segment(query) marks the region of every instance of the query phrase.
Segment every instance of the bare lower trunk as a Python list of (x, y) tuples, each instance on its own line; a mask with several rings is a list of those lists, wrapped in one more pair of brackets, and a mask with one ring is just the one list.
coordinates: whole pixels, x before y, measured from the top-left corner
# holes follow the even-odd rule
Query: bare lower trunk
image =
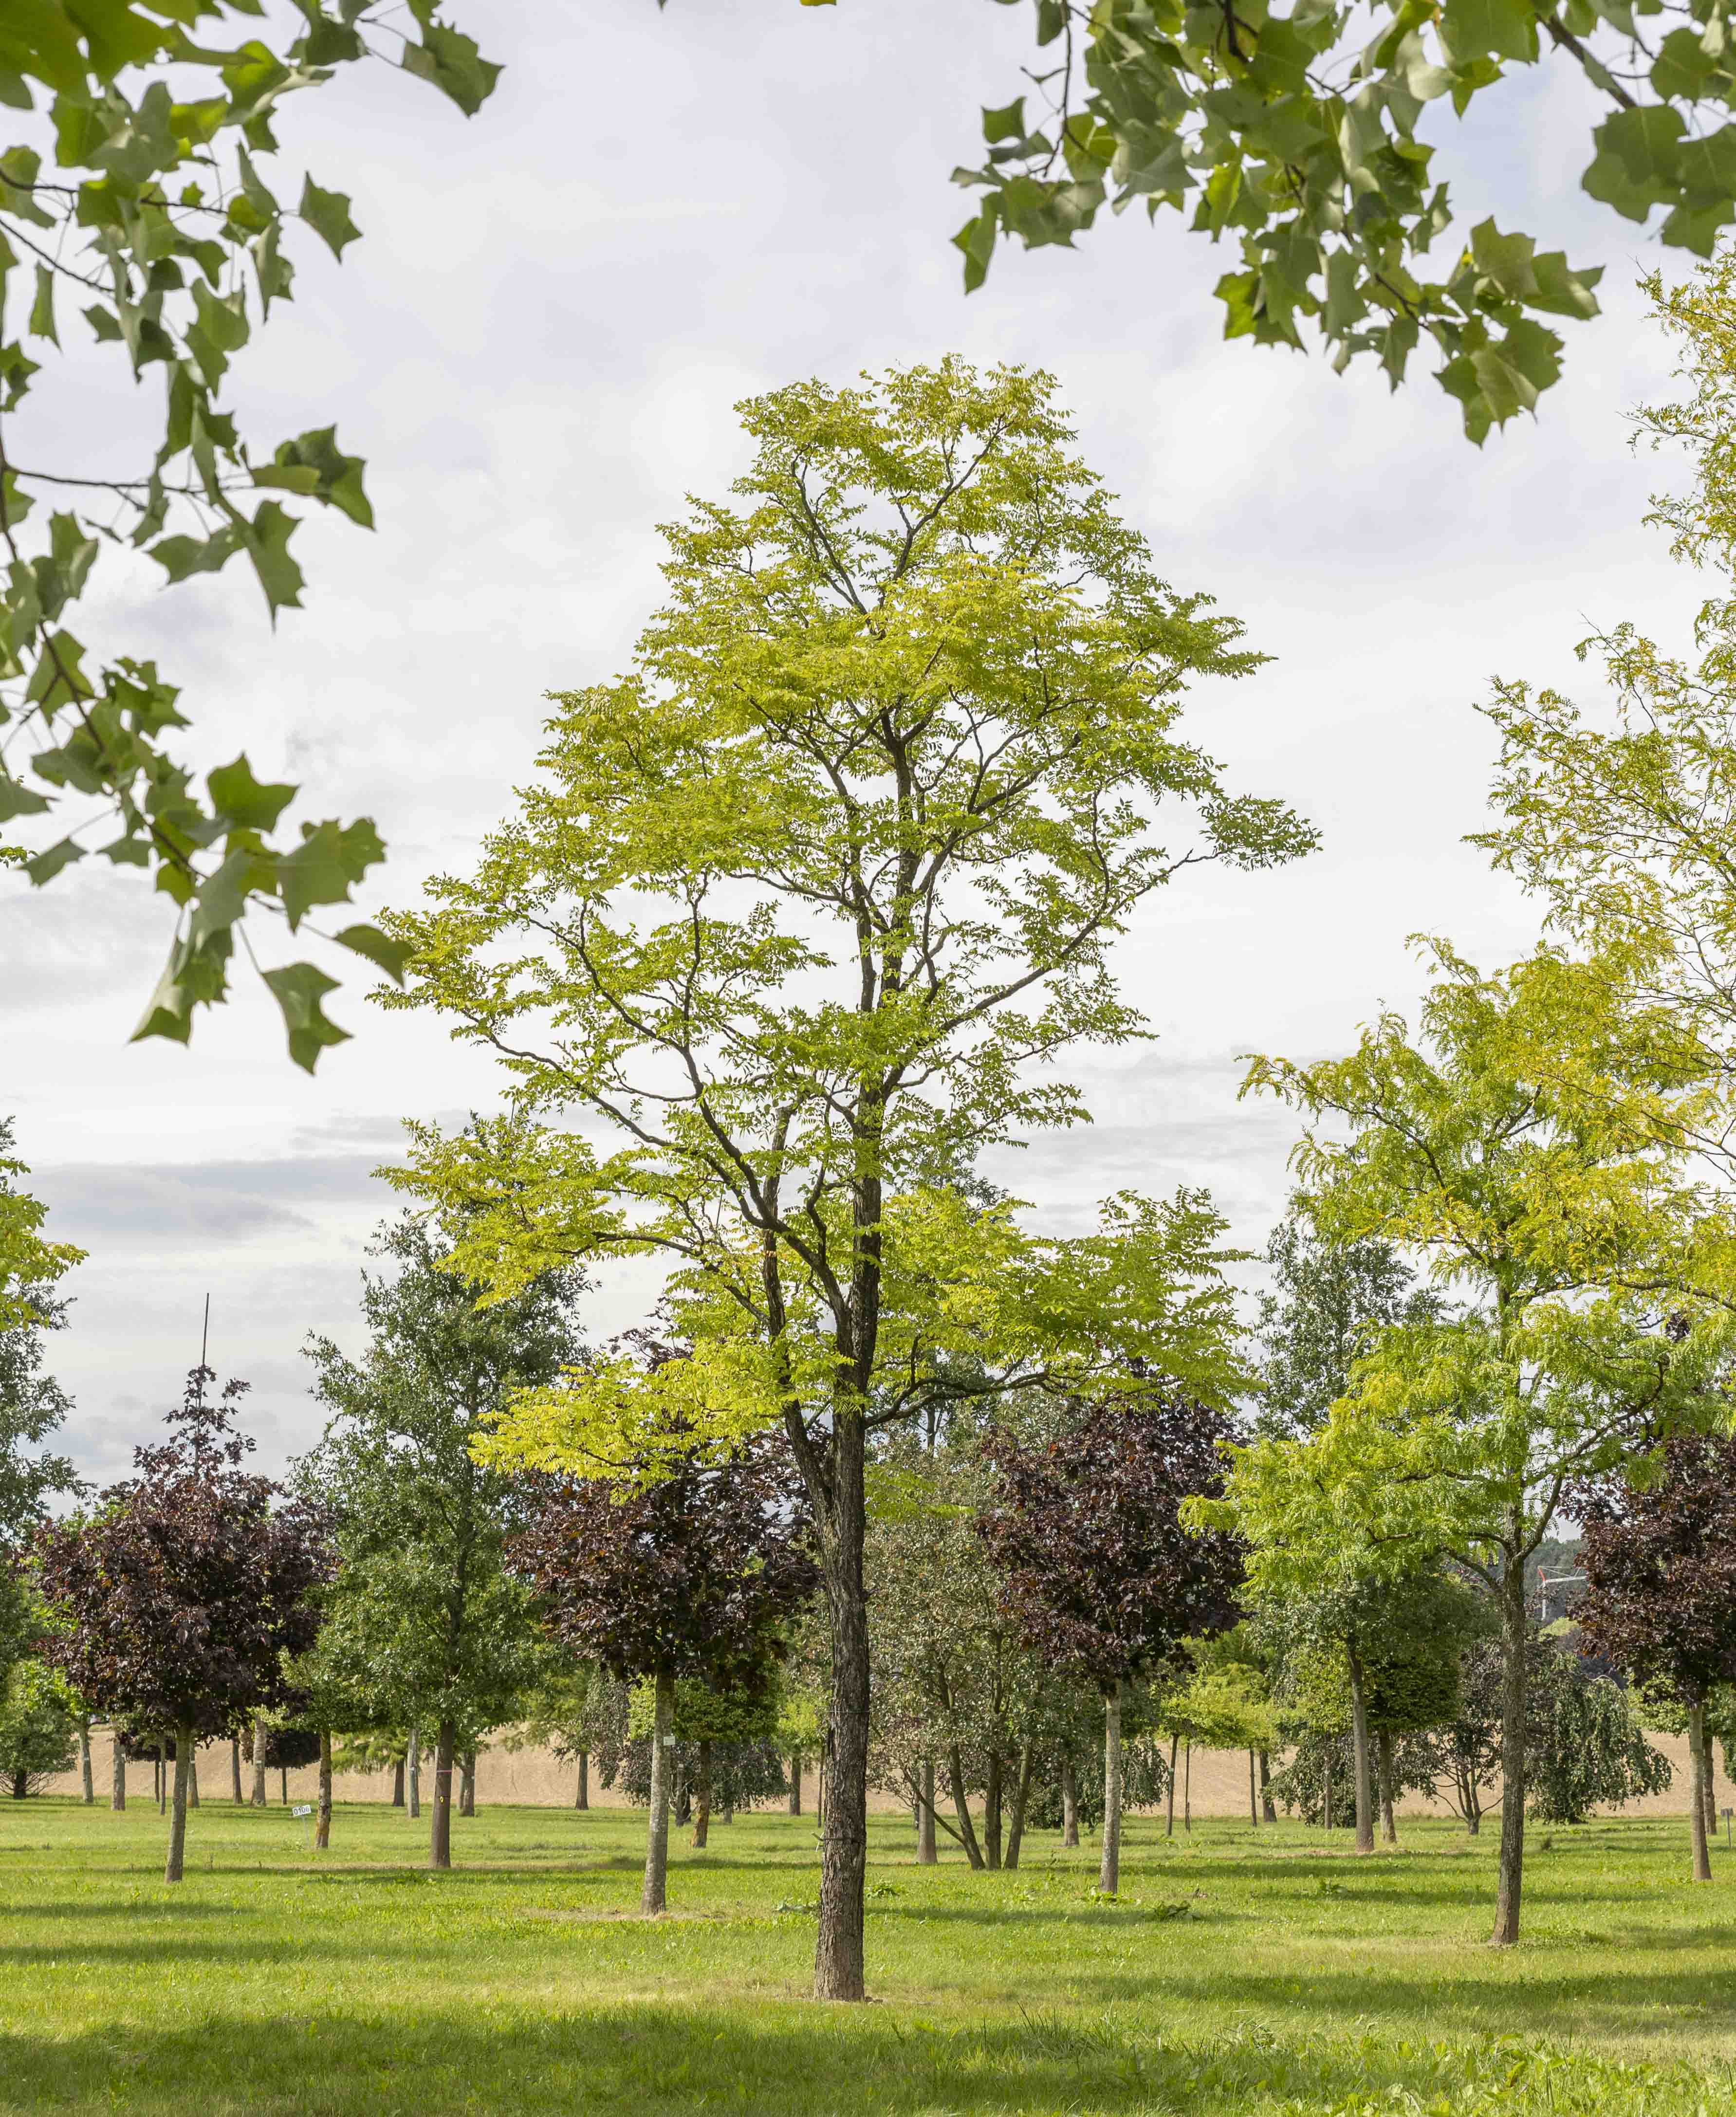
[(1184, 1773), (1184, 1824), (1185, 1832), (1191, 1833), (1191, 1734), (1184, 1741), (1183, 1755)]
[(476, 1754), (474, 1750), (468, 1750), (462, 1757), (460, 1766), (460, 1783), (459, 1811), (463, 1817), (473, 1817), (475, 1814), (475, 1792)]
[(177, 1730), (173, 1795), (164, 1876), (165, 1883), (179, 1883), (183, 1878), (186, 1829), (193, 1746), (192, 1729), (183, 1726)]
[(641, 1901), (642, 1911), (647, 1914), (662, 1913), (666, 1907), (672, 1751), (673, 1747), (674, 1680), (672, 1670), (663, 1668), (657, 1672), (652, 1742), (647, 1848)]
[(589, 1754), (585, 1751), (579, 1751), (578, 1757), (577, 1788), (575, 1807), (579, 1810), (589, 1810)]
[(449, 1870), (451, 1865), (452, 1785), (456, 1730), (451, 1720), (442, 1720), (437, 1727), (433, 1792), (432, 1806), (429, 1864), (430, 1869)]
[(287, 1781), (287, 1765), (280, 1765), (280, 1804), (287, 1808), (289, 1805), (289, 1798)]
[(1269, 1790), (1270, 1778), (1270, 1760), (1268, 1750), (1262, 1748), (1258, 1753), (1259, 1781), (1262, 1819), (1264, 1823), (1275, 1824), (1277, 1820), (1274, 1801)]
[(252, 1785), (250, 1804), (254, 1807), (262, 1809), (267, 1806), (266, 1778), (267, 1732), (263, 1715), (256, 1714), (252, 1731)]
[(400, 1808), (406, 1806), (406, 1761), (401, 1758), (395, 1763), (393, 1786), (390, 1805)]
[(159, 1741), (157, 1746), (156, 1791), (159, 1815), (166, 1812), (168, 1803), (167, 1746)]
[(1347, 1653), (1351, 1698), (1353, 1763), (1355, 1806), (1355, 1851), (1360, 1854), (1372, 1854), (1375, 1848), (1374, 1785), (1368, 1716), (1365, 1675), (1360, 1658), (1353, 1645)]
[(1691, 1773), (1691, 1837), (1693, 1876), (1695, 1882), (1709, 1882), (1712, 1879), (1706, 1829), (1705, 1712), (1703, 1700), (1690, 1704), (1688, 1714)]
[(1702, 1754), (1703, 1806), (1709, 1843), (1715, 1842), (1718, 1821), (1715, 1789), (1715, 1769), (1714, 1758), (1712, 1734), (1709, 1725), (1703, 1727), (1701, 1747)]
[(1503, 1796), (1498, 1856), (1497, 1904), (1491, 1941), (1497, 1946), (1515, 1945), (1519, 1937), (1523, 1869), (1526, 1786), (1526, 1652), (1527, 1637), (1522, 1561), (1510, 1552), (1502, 1586), (1504, 1657), (1501, 1752)]
[(983, 1843), (985, 1866), (990, 1871), (1000, 1871), (1002, 1863), (1002, 1827), (1003, 1824), (1002, 1759), (998, 1749), (990, 1749), (986, 1761), (984, 1805)]
[(1392, 1732), (1383, 1728), (1377, 1733), (1377, 1758), (1381, 1838), (1388, 1845), (1397, 1843), (1393, 1764), (1394, 1747)]
[(126, 1760), (122, 1736), (118, 1731), (112, 1736), (111, 1789), (111, 1809), (116, 1812), (124, 1812), (127, 1804)]
[(788, 1787), (787, 1813), (792, 1816), (800, 1816), (802, 1813), (802, 1758), (800, 1752), (792, 1752), (787, 1760), (787, 1776)]
[(93, 1806), (95, 1801), (94, 1773), (89, 1723), (87, 1718), (83, 1718), (79, 1724), (79, 1754), (82, 1801), (86, 1806)]
[(188, 1758), (188, 1799), (190, 1806), (196, 1809), (201, 1805), (196, 1770), (196, 1749)]
[(924, 1759), (920, 1769), (920, 1790), (917, 1852), (918, 1865), (937, 1865), (937, 1852), (935, 1812), (935, 1776), (933, 1759)]
[(1323, 1787), (1323, 1829), (1329, 1834), (1332, 1827), (1332, 1768), (1334, 1761), (1332, 1744), (1328, 1742), (1326, 1750), (1326, 1761)]
[(1032, 1779), (1035, 1746), (1027, 1739), (1022, 1746), (1018, 1773), (1012, 1802), (1004, 1866), (1009, 1871), (1018, 1869)]
[(329, 1850), (332, 1808), (333, 1774), (331, 1737), (329, 1731), (321, 1730), (319, 1736), (318, 1784), (315, 1846), (316, 1850)]
[(407, 1815), (412, 1820), (419, 1818), (421, 1811), (421, 1755), (418, 1731), (412, 1730), (409, 1741), (406, 1764)]
[(1177, 1778), (1176, 1764), (1180, 1746), (1180, 1735), (1173, 1733), (1168, 1763), (1166, 1836), (1173, 1838)]
[(1250, 1746), (1249, 1752), (1249, 1774), (1250, 1820), (1252, 1825), (1257, 1829), (1259, 1825), (1256, 1772), (1256, 1751)]
[(233, 1734), (231, 1740), (233, 1798), (235, 1806), (245, 1806), (246, 1796), (242, 1779), (240, 1736)]
[(1063, 1823), (1063, 1843), (1064, 1847), (1077, 1847), (1079, 1843), (1078, 1820), (1075, 1773), (1072, 1755), (1069, 1754), (1063, 1756), (1060, 1767), (1060, 1789)]
[(948, 1775), (958, 1835), (972, 1870), (981, 1870), (985, 1863), (969, 1809), (961, 1751), (957, 1744), (950, 1746), (948, 1755)]
[(865, 1998), (864, 1914), (870, 1695), (870, 1664), (863, 1556), (866, 1522), (865, 1431), (860, 1411), (840, 1401), (833, 1412), (829, 1532), (824, 1539), (827, 1593), (832, 1631), (832, 1688), (822, 1764), (822, 1863), (814, 1988), (819, 1999), (856, 2001)]
[(698, 1746), (699, 1752), (695, 1810), (692, 1843), (695, 1849), (704, 1849), (707, 1845), (711, 1810), (712, 1789), (712, 1743), (710, 1738), (701, 1738)]
[(1105, 1697), (1105, 1789), (1101, 1850), (1098, 1889), (1107, 1895), (1118, 1893), (1122, 1783), (1121, 1733), (1122, 1701), (1119, 1685)]

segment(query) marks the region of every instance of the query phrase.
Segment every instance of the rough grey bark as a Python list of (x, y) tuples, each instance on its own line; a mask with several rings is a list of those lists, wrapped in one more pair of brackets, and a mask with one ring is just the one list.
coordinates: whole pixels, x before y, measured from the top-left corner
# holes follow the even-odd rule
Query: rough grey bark
[(1709, 1843), (1715, 1843), (1718, 1821), (1715, 1787), (1715, 1770), (1711, 1728), (1707, 1725), (1703, 1727), (1701, 1747), (1702, 1754), (1703, 1806)]
[(1022, 1746), (1018, 1771), (1011, 1805), (1004, 1866), (1009, 1871), (1018, 1869), (1032, 1780), (1034, 1757), (1033, 1744), (1027, 1739)]
[(917, 1863), (931, 1866), (938, 1863), (935, 1814), (935, 1775), (934, 1760), (930, 1758), (923, 1760), (920, 1769), (920, 1796), (917, 1806)]
[(1383, 1843), (1394, 1845), (1397, 1842), (1393, 1777), (1393, 1737), (1391, 1730), (1383, 1728), (1377, 1734), (1377, 1761), (1378, 1774), (1378, 1794), (1381, 1837)]
[(407, 1814), (411, 1820), (418, 1819), (421, 1812), (420, 1754), (419, 1732), (413, 1729), (409, 1736), (406, 1763)]
[(321, 1730), (319, 1736), (318, 1785), (315, 1844), (316, 1851), (329, 1849), (332, 1809), (333, 1776), (331, 1736), (329, 1731)]
[(1063, 1821), (1063, 1843), (1064, 1847), (1078, 1847), (1079, 1838), (1076, 1782), (1073, 1762), (1071, 1754), (1063, 1755), (1060, 1768), (1060, 1792)]
[(665, 1667), (657, 1672), (652, 1743), (647, 1848), (641, 1903), (644, 1913), (661, 1914), (666, 1907), (670, 1791), (670, 1760), (674, 1713), (674, 1681), (672, 1672)]
[(969, 1808), (960, 1747), (955, 1743), (949, 1747), (948, 1758), (949, 1788), (955, 1813), (957, 1832), (972, 1871), (981, 1871), (985, 1863)]
[(1121, 1732), (1122, 1702), (1120, 1685), (1105, 1696), (1105, 1795), (1101, 1853), (1098, 1887), (1104, 1893), (1111, 1895), (1118, 1893), (1122, 1785)]
[(1510, 1552), (1501, 1588), (1504, 1658), (1502, 1739), (1503, 1807), (1498, 1863), (1497, 1905), (1491, 1942), (1497, 1946), (1514, 1946), (1519, 1937), (1523, 1872), (1526, 1775), (1526, 1662), (1527, 1638), (1523, 1557)]
[(1691, 1773), (1690, 1815), (1693, 1879), (1697, 1883), (1712, 1880), (1706, 1825), (1705, 1718), (1704, 1701), (1692, 1703), (1688, 1709)]
[(124, 1811), (127, 1802), (126, 1759), (121, 1736), (118, 1729), (112, 1736), (111, 1787), (111, 1810), (116, 1812)]
[(91, 1806), (95, 1801), (94, 1773), (88, 1714), (81, 1717), (78, 1731), (81, 1796), (84, 1805)]
[(266, 1776), (266, 1750), (267, 1736), (263, 1715), (256, 1713), (252, 1732), (252, 1762), (253, 1780), (250, 1805), (263, 1810), (267, 1805)]
[(240, 1738), (238, 1734), (231, 1736), (231, 1750), (233, 1798), (235, 1806), (245, 1806), (246, 1797), (242, 1779)]
[(1259, 1825), (1256, 1770), (1256, 1751), (1250, 1746), (1249, 1752), (1249, 1777), (1250, 1819), (1251, 1823), (1257, 1830)]
[(473, 1817), (475, 1814), (475, 1791), (476, 1751), (473, 1749), (464, 1753), (460, 1764), (460, 1783), (459, 1812), (464, 1817)]
[(165, 1883), (178, 1883), (183, 1879), (186, 1829), (194, 1740), (191, 1728), (183, 1727), (177, 1730), (173, 1795), (164, 1876)]
[(457, 1728), (450, 1720), (441, 1720), (437, 1729), (431, 1820), (429, 1865), (431, 1869), (448, 1870), (451, 1865), (452, 1782)]
[(1360, 1854), (1372, 1854), (1375, 1849), (1374, 1783), (1364, 1672), (1360, 1656), (1352, 1644), (1347, 1653), (1351, 1699), (1354, 1784), (1355, 1791), (1355, 1851)]
[(390, 1803), (392, 1806), (401, 1808), (406, 1806), (406, 1761), (401, 1758), (395, 1764), (393, 1789)]
[(712, 1781), (712, 1741), (708, 1736), (699, 1740), (693, 1843), (695, 1849), (704, 1849), (707, 1846), (711, 1810)]
[[(817, 1999), (856, 2001), (865, 1998), (863, 1937), (870, 1705), (870, 1667), (864, 1557), (866, 1525), (866, 1432), (860, 1409), (846, 1399), (834, 1404), (828, 1466), (829, 1490), (823, 1494), (821, 1549), (832, 1633), (832, 1685), (827, 1735), (821, 1766), (822, 1861), (814, 1988)], [(879, 1185), (870, 1182), (856, 1203), (858, 1219), (879, 1225)], [(871, 1343), (863, 1349), (862, 1367), (871, 1370)]]
[(200, 1794), (198, 1784), (196, 1766), (196, 1746), (188, 1757), (188, 1798), (190, 1806), (196, 1809), (200, 1806)]

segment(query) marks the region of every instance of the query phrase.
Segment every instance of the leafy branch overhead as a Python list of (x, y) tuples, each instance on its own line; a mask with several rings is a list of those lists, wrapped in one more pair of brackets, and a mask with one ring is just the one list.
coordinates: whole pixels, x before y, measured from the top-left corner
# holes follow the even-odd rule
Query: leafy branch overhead
[[(345, 195), (307, 176), (290, 205), (265, 179), (283, 101), (367, 58), (393, 62), (473, 114), (499, 72), (425, 0), (401, 9), (367, 0), (296, 0), (297, 36), (275, 35), (256, 0), (41, 0), (0, 12), (0, 103), (21, 113), (14, 143), (0, 151), (0, 826), (48, 818), (22, 864), (39, 887), (92, 852), (148, 873), (179, 912), (169, 962), (136, 1033), (187, 1040), (196, 1008), (224, 999), (236, 935), (247, 913), (268, 908), (294, 934), (317, 907), (343, 903), (384, 850), (370, 820), (302, 822), (293, 835), (273, 836), (298, 788), (257, 782), (245, 754), (197, 783), (175, 738), (189, 726), (178, 690), (146, 659), (93, 655), (67, 622), (105, 545), (145, 553), (172, 584), (244, 560), (271, 614), (300, 607), (304, 577), (290, 546), (307, 505), (327, 507), (371, 528), (361, 458), (344, 452), (330, 425), (258, 449), (219, 402), (230, 370), (293, 284), (291, 247), (297, 223), (339, 257), (358, 234)], [(34, 393), (48, 363), (85, 330), (150, 385), (132, 463), (89, 463), (69, 453), (64, 407)], [(333, 979), (300, 961), (264, 973), (284, 1014), (291, 1056), (311, 1070), (321, 1048), (344, 1036), (322, 1011)], [(396, 975), (400, 952), (376, 928), (354, 923), (328, 937)]]
[(1736, 212), (1736, 75), (1724, 0), (1380, 0), (1369, 10), (1306, 0), (1283, 10), (1261, 0), (1183, 5), (1181, 0), (1035, 0), (1040, 61), (1029, 74), (1033, 92), (984, 113), (985, 158), (954, 178), (982, 193), (978, 211), (958, 233), (967, 289), (981, 284), (1000, 238), (1067, 246), (1107, 207), (1185, 212), (1194, 231), (1238, 244), (1241, 263), (1217, 282), (1228, 337), (1300, 348), (1307, 325), (1325, 341), (1338, 368), (1371, 354), (1397, 387), (1425, 335), (1440, 357), (1436, 379), (1460, 404), (1472, 440), (1535, 403), (1559, 376), (1563, 342), (1549, 320), (1591, 318), (1600, 274), (1485, 219), (1437, 277), (1422, 262), (1453, 218), (1435, 146), (1418, 135), (1431, 105), (1446, 99), (1460, 118), (1512, 67), (1549, 59), (1577, 70), (1603, 108), (1580, 183), (1592, 197), (1703, 256)]

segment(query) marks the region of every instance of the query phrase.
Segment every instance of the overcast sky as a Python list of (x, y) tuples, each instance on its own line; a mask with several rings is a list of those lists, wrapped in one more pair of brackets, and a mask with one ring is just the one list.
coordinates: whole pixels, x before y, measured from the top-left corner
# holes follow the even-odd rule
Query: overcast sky
[[(341, 269), (303, 246), (296, 301), (244, 361), (238, 408), (261, 440), (337, 418), (342, 443), (367, 455), (378, 533), (312, 523), (298, 540), (310, 591), (274, 637), (241, 570), (168, 592), (115, 574), (84, 634), (94, 648), (154, 653), (189, 693), (205, 767), (247, 745), (259, 776), (301, 777), (314, 814), (372, 813), (393, 849), (383, 900), (409, 901), (427, 872), (460, 865), (528, 774), (545, 694), (618, 669), (658, 593), (656, 527), (691, 492), (720, 493), (745, 459), (731, 404), (764, 386), (958, 353), (1050, 368), (1078, 418), (1083, 446), (1178, 587), (1209, 590), (1275, 661), (1253, 681), (1196, 693), (1190, 728), (1248, 786), (1286, 796), (1322, 827), (1323, 850), (1291, 870), (1179, 885), (1143, 917), (1120, 964), (1159, 1040), (1076, 1066), (1099, 1121), (995, 1172), (1075, 1224), (1105, 1189), (1207, 1183), (1250, 1247), (1281, 1209), (1292, 1125), (1280, 1112), (1235, 1102), (1241, 1053), (1335, 1051), (1375, 1009), (1414, 1000), (1413, 931), (1443, 932), (1489, 963), (1529, 944), (1531, 911), (1461, 840), (1481, 821), (1492, 744), (1474, 708), (1495, 671), (1588, 689), (1572, 649), (1590, 629), (1628, 616), (1680, 645), (1697, 593), (1640, 519), (1662, 469), (1628, 450), (1623, 411), (1665, 386), (1669, 359), (1634, 288), (1660, 253), (1577, 189), (1588, 152), (1583, 95), (1556, 68), (1503, 85), (1474, 135), (1436, 106), (1462, 226), (1491, 211), (1607, 270), (1600, 323), (1567, 327), (1569, 376), (1530, 420), (1472, 450), (1423, 353), (1397, 398), (1372, 370), (1336, 378), (1320, 358), (1222, 344), (1212, 284), (1237, 261), (1166, 218), (1107, 224), (1073, 252), (1001, 253), (986, 290), (966, 300), (949, 237), (969, 209), (947, 173), (976, 151), (978, 108), (1016, 93), (1028, 13), (972, 0), (847, 0), (834, 8), (607, 0), (579, 8), (459, 7), (508, 72), (477, 120), (381, 71), (307, 99), (282, 127), (324, 184), (349, 191), (365, 237)], [(263, 1458), (275, 1464), (318, 1430), (298, 1348), (311, 1327), (352, 1341), (362, 1243), (390, 1201), (368, 1172), (396, 1150), (399, 1119), (494, 1105), (491, 1069), (422, 1021), (379, 1015), (349, 992), (334, 1009), (358, 1034), (307, 1079), (285, 1063), (275, 1010), (256, 988), (199, 1027), (192, 1049), (126, 1043), (168, 944), (168, 921), (135, 883), (88, 865), (39, 895), (4, 877), (4, 1086), (53, 1231), (90, 1249), (57, 1363), (79, 1404), (68, 1442), (90, 1475), (117, 1475), (194, 1359), (208, 1290), (215, 1365), (251, 1378)], [(643, 1281), (607, 1289), (596, 1324), (630, 1321)], [(86, 427), (118, 434), (130, 408), (112, 392)]]

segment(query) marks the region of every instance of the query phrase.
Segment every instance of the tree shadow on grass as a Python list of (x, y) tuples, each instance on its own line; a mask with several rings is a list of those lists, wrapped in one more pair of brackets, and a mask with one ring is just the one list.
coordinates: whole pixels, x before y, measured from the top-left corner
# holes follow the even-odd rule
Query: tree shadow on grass
[(646, 2002), (547, 2014), (468, 2014), (457, 1995), (449, 2012), (309, 2018), (302, 2012), (268, 2022), (214, 2018), (171, 2029), (0, 2037), (0, 2064), (7, 2110), (71, 2113), (121, 2106), (136, 2117), (371, 2117), (385, 2110), (530, 2117), (599, 2106), (656, 2115), (721, 2105), (762, 2117), (1012, 2116), (1016, 2112), (1061, 2110), (1116, 2117), (1159, 2110), (1205, 2117), (1225, 2111), (1340, 2111), (1347, 2107), (1464, 2107), (1480, 2089), (1499, 2090), (1498, 2109), (1513, 2117), (1594, 2109), (1603, 2117), (1705, 2104), (1709, 2113), (1733, 2109), (1728, 2081), (1688, 2064), (1639, 2066), (1502, 2039), (1438, 2048), (1363, 2035), (1305, 2041), (1256, 2025), (1191, 2041), (1056, 2013), (949, 2027), (893, 2009), (835, 2009), (787, 2001), (738, 2010)]

